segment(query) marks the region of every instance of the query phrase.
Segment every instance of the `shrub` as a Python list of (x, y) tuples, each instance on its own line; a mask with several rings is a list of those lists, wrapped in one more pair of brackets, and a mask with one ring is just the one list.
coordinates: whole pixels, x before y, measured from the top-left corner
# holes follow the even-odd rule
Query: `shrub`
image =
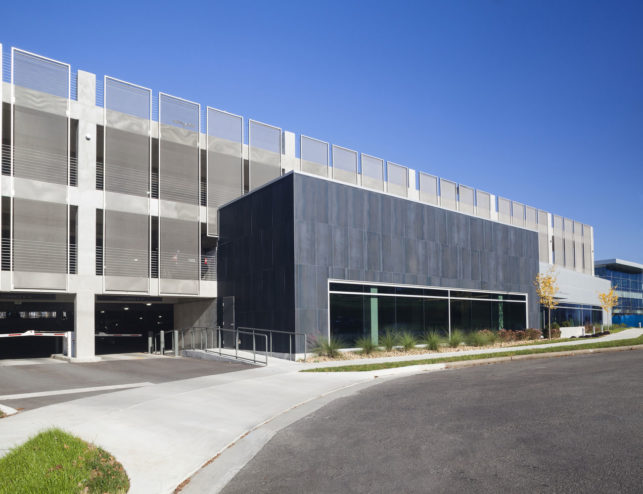
[(551, 338), (556, 338), (556, 339), (561, 337), (561, 332), (560, 328), (558, 328), (552, 327), (551, 332)]
[(463, 342), (464, 338), (464, 334), (459, 330), (453, 330), (449, 338), (448, 343), (451, 348), (457, 348)]
[(484, 343), (482, 344), (487, 345), (491, 345), (495, 343), (498, 338), (497, 334), (491, 330), (485, 329), (483, 330), (478, 331), (478, 335), (479, 333), (483, 339)]
[(525, 330), (526, 338), (529, 340), (537, 340), (541, 339), (542, 335), (542, 331), (538, 329), (532, 328)]
[(380, 345), (387, 351), (391, 351), (398, 343), (398, 334), (395, 332), (389, 329), (382, 335), (380, 335), (379, 340)]
[(361, 353), (368, 355), (374, 352), (378, 348), (373, 342), (371, 338), (367, 337), (363, 337), (357, 339), (355, 343), (357, 347), (361, 348)]
[(562, 327), (570, 327), (574, 326), (573, 320), (565, 320), (559, 325)]
[(424, 343), (426, 343), (428, 349), (434, 351), (439, 351), (439, 347), (442, 340), (442, 338), (439, 333), (435, 332), (436, 331), (432, 331), (424, 334), (423, 339)]
[(552, 330), (555, 329), (560, 329), (560, 325), (556, 322), (554, 322), (551, 324)]
[(314, 344), (312, 351), (320, 356), (327, 356), (331, 358), (336, 358), (340, 355), (339, 349), (344, 346), (343, 341), (339, 338), (335, 337), (331, 337), (330, 339), (323, 338), (319, 338)]
[(515, 335), (513, 331), (504, 329), (500, 329), (502, 330), (499, 330), (498, 335), (499, 339), (503, 342), (508, 342), (515, 341)]
[(527, 339), (527, 336), (525, 331), (523, 330), (514, 330), (513, 332), (515, 336), (514, 339), (517, 341), (522, 341)]
[(399, 339), (399, 343), (406, 352), (414, 348), (417, 342), (415, 335), (411, 332), (405, 331), (400, 335)]

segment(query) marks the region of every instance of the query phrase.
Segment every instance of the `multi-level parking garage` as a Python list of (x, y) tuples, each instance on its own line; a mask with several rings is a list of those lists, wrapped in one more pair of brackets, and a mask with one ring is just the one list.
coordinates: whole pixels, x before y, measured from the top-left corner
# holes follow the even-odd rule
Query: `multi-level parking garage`
[[(497, 325), (538, 326), (540, 315), (531, 282), (534, 274), (555, 264), (563, 281), (562, 300), (600, 314), (595, 293), (604, 285), (593, 276), (593, 231), (590, 226), (466, 186), (318, 140), (293, 133), (209, 107), (109, 77), (100, 78), (57, 61), (14, 48), (2, 52), (1, 121), (2, 134), (1, 217), (0, 335), (29, 331), (74, 331), (74, 358), (92, 358), (96, 353), (146, 348), (146, 333), (175, 328), (216, 325), (216, 296), (233, 299), (238, 325), (322, 335), (345, 332), (352, 335), (373, 334), (384, 326), (449, 329), (455, 326)], [(19, 355), (60, 351), (60, 341), (23, 338), (0, 338), (1, 352)], [(114, 334), (142, 334), (132, 339), (120, 339)]]

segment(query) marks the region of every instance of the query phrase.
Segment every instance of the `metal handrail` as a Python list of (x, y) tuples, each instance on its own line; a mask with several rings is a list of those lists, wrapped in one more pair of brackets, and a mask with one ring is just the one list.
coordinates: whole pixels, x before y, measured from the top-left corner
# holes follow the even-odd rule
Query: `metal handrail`
[[(274, 356), (273, 343), (273, 334), (281, 334), (288, 335), (288, 339), (289, 349), (288, 354), (291, 359), (295, 361), (296, 357), (297, 337), (303, 337), (304, 347), (304, 359), (308, 358), (307, 357), (308, 334), (300, 332), (292, 332), (280, 330), (271, 330), (267, 329), (246, 327), (241, 326), (237, 329), (249, 331), (266, 333), (269, 337), (270, 356)], [(295, 344), (295, 351), (293, 354), (293, 337)]]
[[(200, 350), (209, 353), (217, 354), (220, 356), (233, 357), (238, 360), (243, 360), (250, 361), (256, 364), (268, 365), (268, 336), (264, 334), (260, 334), (253, 331), (246, 331), (238, 329), (229, 329), (217, 327), (193, 327), (176, 330), (178, 334), (177, 340), (178, 344), (178, 349), (185, 350)], [(245, 349), (240, 348), (241, 340), (241, 335), (252, 336), (252, 358), (246, 357), (238, 352)], [(234, 355), (224, 352), (225, 348), (226, 333), (232, 335), (234, 339)], [(263, 338), (264, 350), (259, 349), (257, 343), (257, 338)], [(264, 353), (264, 360), (259, 360), (257, 356)]]

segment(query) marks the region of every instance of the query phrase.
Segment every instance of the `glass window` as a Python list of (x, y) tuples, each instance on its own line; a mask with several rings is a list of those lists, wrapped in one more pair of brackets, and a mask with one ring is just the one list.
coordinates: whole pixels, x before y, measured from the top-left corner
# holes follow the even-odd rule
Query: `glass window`
[(447, 335), (449, 329), (448, 300), (444, 299), (424, 299), (423, 302), (424, 324), (424, 329), (427, 331), (437, 331)]

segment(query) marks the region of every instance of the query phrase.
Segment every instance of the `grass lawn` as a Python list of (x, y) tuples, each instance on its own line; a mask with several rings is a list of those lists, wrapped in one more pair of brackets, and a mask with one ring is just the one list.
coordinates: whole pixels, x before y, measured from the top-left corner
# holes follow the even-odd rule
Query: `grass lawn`
[(40, 433), (22, 445), (15, 448), (0, 460), (0, 494), (35, 493), (59, 494), (64, 493), (104, 493), (115, 494), (126, 493), (129, 489), (129, 480), (123, 467), (112, 455), (97, 447), (58, 429), (51, 429)]
[(493, 358), (535, 354), (554, 353), (586, 349), (607, 348), (639, 345), (643, 345), (643, 335), (637, 338), (599, 342), (592, 342), (584, 344), (545, 348), (539, 348), (520, 350), (511, 350), (493, 353), (472, 355), (467, 355), (437, 358), (402, 361), (395, 361), (379, 363), (326, 367), (303, 370), (299, 372), (354, 372), (380, 370), (384, 369), (429, 364), (454, 362), (486, 359)]

